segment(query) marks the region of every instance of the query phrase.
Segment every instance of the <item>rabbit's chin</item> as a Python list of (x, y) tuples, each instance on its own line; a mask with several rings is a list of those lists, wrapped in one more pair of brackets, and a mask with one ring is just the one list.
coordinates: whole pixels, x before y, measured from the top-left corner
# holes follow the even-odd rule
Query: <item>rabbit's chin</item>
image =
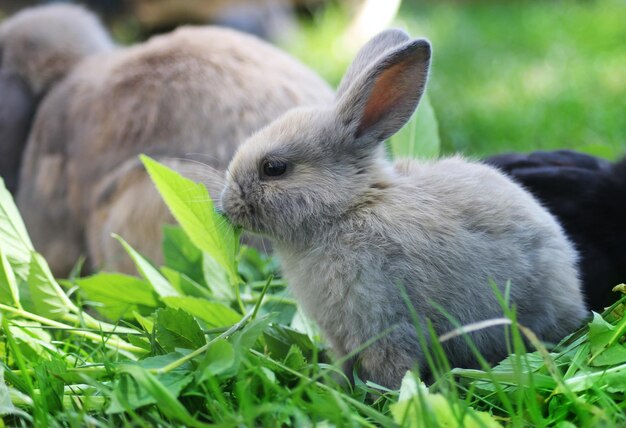
[(248, 232), (258, 235), (266, 235), (255, 216), (253, 214), (253, 209), (240, 200), (234, 201), (229, 200), (222, 197), (220, 212), (227, 217), (232, 224), (243, 229)]
[(273, 224), (275, 222), (270, 222), (271, 224), (266, 224), (258, 216), (252, 215), (247, 215), (247, 213), (240, 213), (232, 215), (225, 211), (222, 212), (230, 221), (232, 223), (238, 227), (240, 227), (249, 234), (269, 239), (273, 242), (281, 242), (290, 241), (290, 238), (298, 234), (293, 232), (292, 228), (286, 225)]

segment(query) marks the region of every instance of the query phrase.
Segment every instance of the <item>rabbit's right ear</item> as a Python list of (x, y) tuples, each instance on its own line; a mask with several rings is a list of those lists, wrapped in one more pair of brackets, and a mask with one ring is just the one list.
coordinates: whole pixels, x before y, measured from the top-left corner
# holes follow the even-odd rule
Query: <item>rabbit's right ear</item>
[(402, 44), (386, 51), (362, 72), (353, 81), (337, 100), (335, 110), (339, 125), (345, 128), (353, 143), (358, 147), (369, 149), (374, 147), (398, 131), (408, 120), (414, 112), (425, 89), (430, 63), (431, 52), (430, 43), (424, 39), (417, 39)]
[(336, 100), (341, 97), (360, 74), (364, 72), (371, 64), (387, 51), (403, 44), (410, 40), (409, 34), (399, 29), (388, 29), (375, 36), (360, 49), (341, 81), (336, 93)]

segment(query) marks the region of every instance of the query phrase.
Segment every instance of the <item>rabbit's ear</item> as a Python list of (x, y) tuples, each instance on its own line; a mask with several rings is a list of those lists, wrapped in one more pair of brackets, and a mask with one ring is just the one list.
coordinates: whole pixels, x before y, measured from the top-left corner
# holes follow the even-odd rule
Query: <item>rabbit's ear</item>
[(431, 51), (429, 42), (423, 38), (403, 44), (385, 53), (356, 78), (344, 94), (337, 100), (336, 111), (341, 126), (345, 126), (358, 145), (365, 147), (374, 147), (376, 143), (383, 141), (398, 131), (408, 120), (416, 108), (425, 88), (430, 63)]
[(16, 190), (22, 154), (25, 147), (31, 122), (36, 106), (35, 99), (25, 83), (16, 76), (0, 72), (0, 93), (2, 97), (0, 104), (0, 175), (4, 180), (7, 187), (13, 194)]
[(403, 44), (410, 40), (409, 35), (404, 31), (397, 29), (390, 29), (382, 32), (375, 36), (360, 49), (352, 63), (344, 75), (338, 88), (336, 94), (336, 100), (341, 97), (360, 74), (364, 72), (371, 64), (386, 52)]

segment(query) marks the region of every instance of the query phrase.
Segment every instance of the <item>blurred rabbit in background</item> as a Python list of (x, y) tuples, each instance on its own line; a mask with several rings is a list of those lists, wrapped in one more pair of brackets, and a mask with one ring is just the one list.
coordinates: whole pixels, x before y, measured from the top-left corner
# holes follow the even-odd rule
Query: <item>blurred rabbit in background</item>
[[(216, 188), (220, 188), (224, 169), (241, 141), (288, 109), (301, 105), (326, 104), (332, 101), (333, 93), (329, 86), (312, 71), (288, 55), (256, 38), (227, 29), (206, 27), (186, 27), (129, 48), (116, 47), (96, 17), (81, 7), (69, 5), (51, 5), (24, 10), (0, 24), (0, 50), (2, 54), (2, 114), (0, 135), (11, 134), (12, 139), (1, 142), (3, 152), (24, 151), (19, 178), (12, 188), (17, 190), (17, 202), (36, 247), (47, 259), (56, 275), (66, 275), (80, 255), (88, 254), (91, 267), (133, 271), (132, 263), (109, 234), (117, 232), (148, 257), (158, 259), (160, 251), (161, 225), (172, 219), (136, 157), (144, 152), (180, 170), (190, 171), (189, 163), (179, 158), (192, 156), (206, 162), (201, 174), (215, 175)], [(27, 141), (8, 125), (28, 123), (34, 104), (36, 111)], [(1, 164), (0, 175), (15, 177), (21, 166)], [(4, 91), (12, 92), (16, 108), (8, 104)], [(16, 119), (17, 110), (23, 110), (22, 117)]]
[(581, 256), (580, 265), (583, 287), (589, 307), (594, 310), (600, 312), (615, 301), (615, 296), (611, 291), (614, 286), (626, 281), (626, 224), (623, 219), (626, 208), (626, 158), (614, 163), (588, 155), (568, 150), (550, 151), (538, 151), (528, 154), (508, 153), (487, 158), (485, 162), (499, 168), (521, 184), (543, 203), (557, 218), (577, 248)]
[(0, 92), (1, 96), (0, 109), (0, 147), (0, 174), (12, 192), (16, 191), (21, 157), (36, 106), (50, 89), (61, 80), (81, 61), (87, 56), (112, 49), (113, 44), (106, 31), (94, 16), (77, 7), (58, 6), (22, 12), (0, 24)]

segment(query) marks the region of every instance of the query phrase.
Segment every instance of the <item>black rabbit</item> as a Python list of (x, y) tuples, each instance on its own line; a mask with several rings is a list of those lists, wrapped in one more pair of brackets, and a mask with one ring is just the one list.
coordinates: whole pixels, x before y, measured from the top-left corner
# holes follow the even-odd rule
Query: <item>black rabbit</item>
[(615, 163), (571, 150), (548, 151), (538, 151), (528, 154), (509, 153), (490, 157), (485, 162), (500, 169), (514, 178), (535, 196), (558, 218), (566, 232), (575, 244), (581, 256), (580, 265), (584, 289), (589, 307), (598, 312), (615, 301), (616, 297), (611, 291), (614, 286), (626, 281), (626, 223), (623, 216), (626, 211), (626, 158)]

